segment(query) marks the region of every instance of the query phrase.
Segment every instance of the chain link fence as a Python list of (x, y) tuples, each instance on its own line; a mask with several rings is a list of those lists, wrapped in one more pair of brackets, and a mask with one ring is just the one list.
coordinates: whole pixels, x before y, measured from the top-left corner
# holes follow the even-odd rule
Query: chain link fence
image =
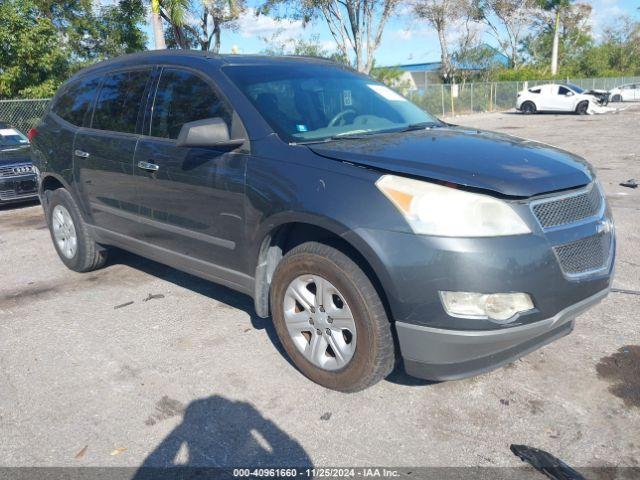
[[(406, 93), (412, 101), (432, 113), (446, 117), (461, 114), (480, 112), (505, 111), (514, 108), (518, 92), (538, 85), (552, 83), (564, 83), (559, 80), (547, 80), (543, 81), (482, 82), (463, 83), (454, 85), (448, 84), (432, 84), (418, 90), (410, 90)], [(605, 78), (569, 79), (567, 81), (585, 89), (593, 89), (610, 90), (621, 85), (631, 83), (640, 83), (640, 77), (609, 77)]]
[[(410, 90), (404, 93), (415, 103), (430, 112), (442, 117), (479, 112), (505, 111), (514, 108), (518, 91), (542, 84), (558, 82), (558, 80), (548, 80), (546, 81), (479, 82), (456, 84), (432, 84), (418, 90)], [(23, 100), (0, 100), (0, 122), (8, 123), (26, 134), (31, 127), (35, 126), (48, 106), (50, 99), (25, 99)], [(608, 90), (624, 84), (633, 83), (640, 83), (640, 77), (609, 77), (603, 78), (571, 79), (570, 82), (583, 88)]]
[(36, 125), (48, 106), (50, 99), (25, 99), (23, 100), (0, 100), (0, 123), (6, 123), (16, 128), (25, 134), (27, 133), (29, 129)]

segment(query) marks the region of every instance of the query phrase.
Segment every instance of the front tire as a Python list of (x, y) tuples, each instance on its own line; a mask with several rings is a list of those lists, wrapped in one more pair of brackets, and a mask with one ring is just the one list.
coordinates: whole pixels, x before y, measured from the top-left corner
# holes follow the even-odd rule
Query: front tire
[(106, 249), (95, 242), (86, 224), (76, 203), (70, 193), (63, 187), (47, 193), (47, 205), (45, 211), (47, 220), (54, 246), (62, 262), (70, 269), (77, 272), (88, 272), (102, 267), (106, 261), (107, 255)]
[(620, 94), (617, 94), (612, 97), (611, 101), (615, 103), (619, 103), (622, 102), (622, 98)]
[(522, 104), (521, 109), (522, 113), (526, 115), (532, 114), (536, 113), (537, 109), (535, 104), (531, 101), (527, 101)]
[(583, 101), (578, 104), (576, 108), (576, 112), (580, 115), (586, 115), (588, 111), (589, 106), (589, 102), (587, 101)]
[(368, 277), (354, 261), (338, 249), (315, 242), (309, 242), (296, 247), (285, 255), (275, 271), (270, 294), (271, 309), (276, 331), (284, 348), (297, 368), (311, 380), (327, 388), (344, 392), (353, 392), (365, 389), (386, 377), (393, 369), (395, 361), (394, 344), (390, 324), (380, 297)]

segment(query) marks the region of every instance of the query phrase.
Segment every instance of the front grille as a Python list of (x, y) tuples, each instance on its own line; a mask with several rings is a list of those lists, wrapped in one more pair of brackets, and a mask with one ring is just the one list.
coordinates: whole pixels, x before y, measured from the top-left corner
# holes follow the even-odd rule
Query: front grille
[(554, 250), (564, 273), (569, 276), (576, 275), (583, 275), (589, 272), (601, 270), (607, 267), (610, 258), (612, 238), (612, 232), (605, 232), (562, 245), (554, 247)]
[(6, 166), (0, 167), (0, 177), (9, 177), (23, 175), (35, 172), (33, 165), (29, 164), (21, 164), (17, 165)]
[(553, 197), (535, 202), (532, 205), (533, 212), (543, 229), (574, 223), (595, 216), (599, 214), (604, 200), (598, 188), (593, 183), (589, 190), (574, 194), (565, 195), (560, 197)]
[(12, 200), (16, 200), (24, 198), (28, 198), (36, 196), (36, 192), (35, 191), (28, 193), (18, 193), (14, 190), (2, 190), (0, 193), (0, 200), (5, 201)]

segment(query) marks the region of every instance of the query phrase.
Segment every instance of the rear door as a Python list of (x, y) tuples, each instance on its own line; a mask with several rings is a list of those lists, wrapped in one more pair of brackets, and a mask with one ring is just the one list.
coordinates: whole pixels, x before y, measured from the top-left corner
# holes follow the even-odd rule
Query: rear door
[(211, 79), (194, 71), (177, 67), (164, 67), (161, 71), (145, 127), (146, 135), (141, 137), (135, 155), (135, 175), (140, 217), (134, 236), (156, 246), (234, 270), (240, 270), (244, 260), (234, 253), (244, 236), (244, 188), (245, 170), (248, 154), (242, 147), (233, 151), (222, 148), (192, 148), (176, 146), (176, 140), (181, 128), (185, 123), (208, 118), (220, 117), (225, 121), (233, 138), (247, 138), (237, 116), (219, 93)]
[(76, 134), (90, 119), (91, 111), (101, 80), (101, 76), (88, 76), (72, 82), (66, 86), (55, 97), (50, 111), (45, 115), (37, 127), (39, 133), (36, 138), (37, 148), (33, 150), (34, 154), (34, 160), (43, 171), (57, 172), (71, 183), (73, 178), (73, 147)]
[(141, 127), (147, 93), (150, 87), (153, 69), (149, 67), (111, 72), (105, 75), (96, 100), (89, 126), (78, 131), (73, 150), (75, 176), (86, 207), (91, 213), (95, 225), (111, 231), (128, 234), (134, 222), (131, 216), (137, 212), (135, 189), (133, 183), (133, 159)]
[(536, 103), (538, 107), (538, 110), (549, 111), (553, 111), (558, 109), (558, 94), (557, 96), (558, 89), (558, 85), (542, 85), (539, 100), (537, 99)]

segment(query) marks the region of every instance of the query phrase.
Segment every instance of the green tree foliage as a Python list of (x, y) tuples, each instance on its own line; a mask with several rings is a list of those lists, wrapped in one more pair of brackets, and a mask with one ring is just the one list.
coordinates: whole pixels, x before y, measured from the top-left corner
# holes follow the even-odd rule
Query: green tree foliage
[[(584, 3), (578, 3), (565, 6), (558, 26), (558, 66), (560, 71), (574, 70), (579, 60), (594, 44), (589, 20), (592, 8), (590, 4)], [(553, 11), (541, 10), (534, 17), (532, 24), (532, 32), (523, 39), (523, 52), (531, 64), (543, 69), (546, 67), (549, 73), (552, 57), (556, 15)]]
[(0, 98), (29, 97), (44, 97), (52, 95), (61, 83), (76, 70), (89, 63), (119, 55), (144, 49), (146, 38), (139, 25), (144, 19), (142, 0), (121, 0), (116, 4), (95, 9), (92, 0), (1, 0), (0, 5)]
[[(592, 34), (590, 24), (591, 5), (584, 3), (577, 3), (566, 7), (560, 21), (558, 49), (559, 64), (558, 77), (578, 77), (636, 75), (640, 74), (640, 23), (629, 17), (616, 18), (610, 26), (605, 28), (597, 43)], [(554, 16), (543, 10), (536, 15), (531, 33), (522, 41), (522, 52), (527, 61), (527, 65), (520, 73), (504, 69), (497, 72), (496, 79), (503, 80), (548, 79), (551, 73), (550, 68), (554, 30)]]
[(58, 86), (65, 78), (69, 69), (69, 59), (61, 44), (56, 27), (50, 18), (39, 16), (35, 2), (20, 0), (3, 0), (0, 4), (0, 98), (27, 97), (47, 97), (53, 94)]
[(147, 39), (145, 33), (141, 30), (140, 25), (145, 19), (145, 12), (143, 4), (141, 0), (122, 0), (116, 5), (103, 6), (100, 13), (99, 24), (100, 49), (99, 53), (102, 57), (109, 58), (124, 54), (134, 53), (145, 49)]

